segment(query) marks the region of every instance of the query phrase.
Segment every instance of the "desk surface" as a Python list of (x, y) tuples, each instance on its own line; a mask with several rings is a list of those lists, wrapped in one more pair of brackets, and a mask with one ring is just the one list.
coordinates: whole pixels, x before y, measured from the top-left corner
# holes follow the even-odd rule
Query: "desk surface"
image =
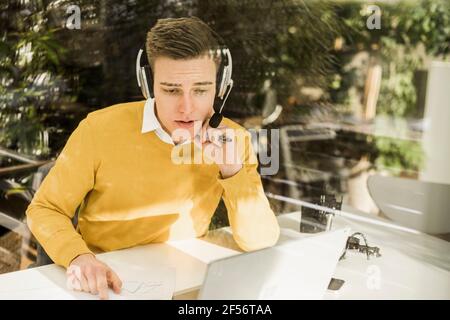
[[(339, 262), (334, 277), (345, 280), (343, 287), (338, 291), (328, 291), (324, 299), (450, 299), (450, 243), (428, 235), (396, 230), (390, 230), (385, 227), (342, 217), (335, 217), (332, 229), (348, 226), (353, 230), (365, 233), (370, 245), (380, 247), (382, 257), (368, 260), (365, 255), (355, 252), (348, 252), (345, 258)], [(211, 232), (204, 238), (170, 242), (161, 244), (154, 244), (100, 254), (98, 258), (107, 263), (121, 262), (142, 267), (159, 265), (174, 267), (176, 271), (175, 297), (194, 297), (187, 294), (197, 291), (202, 284), (208, 262), (217, 259), (241, 253), (227, 228)], [(65, 288), (66, 282), (64, 269), (54, 264), (42, 267), (14, 272), (0, 275), (0, 299), (16, 298), (45, 299), (41, 291), (32, 290), (37, 287), (48, 287)], [(299, 230), (300, 212), (280, 215), (278, 220), (282, 228)], [(279, 243), (289, 238), (283, 231)]]

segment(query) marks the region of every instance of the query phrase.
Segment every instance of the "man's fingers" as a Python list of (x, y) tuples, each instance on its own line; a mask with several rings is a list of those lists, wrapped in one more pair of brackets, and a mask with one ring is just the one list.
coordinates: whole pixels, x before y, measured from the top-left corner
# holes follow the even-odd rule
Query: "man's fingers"
[(232, 130), (228, 128), (224, 127), (221, 127), (217, 128), (212, 128), (208, 129), (208, 140), (220, 147), (222, 147), (225, 142), (229, 142), (233, 141), (233, 138), (234, 134)]
[(87, 280), (89, 289), (89, 292), (95, 295), (98, 294), (97, 285), (96, 275), (94, 271), (92, 269), (88, 269), (84, 274)]
[(104, 299), (102, 300), (108, 299), (108, 286), (107, 281), (106, 270), (102, 269), (100, 270), (98, 270), (96, 274), (97, 286), (98, 292), (99, 290), (99, 295), (100, 299)]
[[(94, 255), (88, 254), (83, 254), (73, 260), (67, 271), (68, 279), (68, 285), (73, 286), (95, 295), (99, 294), (100, 299), (108, 299), (108, 283), (109, 273), (111, 269), (106, 265), (100, 261), (97, 260)], [(122, 283), (115, 273), (111, 274), (113, 287), (114, 291), (119, 291)]]
[(67, 286), (69, 290), (81, 291), (81, 285), (79, 281), (75, 275), (73, 274), (68, 274), (67, 281)]
[(209, 129), (208, 132), (208, 137), (210, 141), (219, 147), (220, 147), (223, 145), (222, 136), (226, 134), (224, 129)]
[(108, 281), (110, 284), (115, 293), (119, 294), (121, 291), (122, 286), (122, 282), (116, 273), (111, 269), (107, 272)]
[(79, 279), (80, 283), (81, 283), (81, 287), (83, 291), (88, 293), (90, 292), (90, 288), (88, 284), (88, 281), (84, 274), (81, 274), (81, 279)]
[(207, 138), (207, 131), (209, 127), (209, 120), (207, 120), (203, 125), (200, 133), (201, 135), (201, 143), (204, 144), (202, 143), (206, 142)]

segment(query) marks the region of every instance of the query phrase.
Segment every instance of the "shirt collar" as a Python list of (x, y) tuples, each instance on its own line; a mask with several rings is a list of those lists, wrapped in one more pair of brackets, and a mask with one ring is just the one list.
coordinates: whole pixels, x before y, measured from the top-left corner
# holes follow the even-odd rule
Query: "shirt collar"
[[(171, 137), (162, 127), (155, 113), (155, 104), (153, 98), (148, 98), (145, 103), (143, 113), (143, 121), (142, 126), (141, 133), (145, 133), (155, 131), (159, 139), (166, 143), (170, 144), (175, 145)], [(180, 144), (181, 145), (188, 144), (192, 141), (187, 140)]]
[(145, 133), (156, 130), (156, 129), (160, 128), (162, 129), (161, 125), (156, 116), (154, 109), (154, 99), (151, 98), (146, 100), (144, 107), (143, 114), (143, 120), (141, 133)]

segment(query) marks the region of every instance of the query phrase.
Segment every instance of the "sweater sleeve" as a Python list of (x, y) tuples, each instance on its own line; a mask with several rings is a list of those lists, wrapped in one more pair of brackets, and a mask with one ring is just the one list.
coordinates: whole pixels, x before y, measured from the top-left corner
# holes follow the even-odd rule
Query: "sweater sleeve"
[(244, 148), (243, 167), (234, 175), (225, 179), (218, 179), (224, 190), (223, 197), (234, 239), (240, 248), (245, 251), (251, 251), (275, 245), (278, 240), (280, 232), (278, 222), (274, 213), (271, 208), (263, 189), (261, 179), (257, 171), (257, 159), (252, 148), (250, 134), (246, 132), (243, 146)]
[(94, 187), (95, 167), (93, 137), (87, 119), (83, 119), (71, 135), (62, 151), (36, 193), (26, 212), (28, 225), (31, 231), (49, 256), (55, 263), (67, 268), (72, 260), (83, 253), (92, 253), (81, 236), (75, 229), (71, 221), (78, 207), (83, 201), (86, 195)]

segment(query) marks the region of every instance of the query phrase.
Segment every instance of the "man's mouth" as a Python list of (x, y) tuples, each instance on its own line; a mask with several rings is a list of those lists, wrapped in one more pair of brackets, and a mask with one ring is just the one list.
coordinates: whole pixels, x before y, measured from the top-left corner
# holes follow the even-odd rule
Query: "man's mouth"
[(179, 127), (186, 128), (191, 128), (194, 124), (195, 120), (175, 120), (175, 122)]

